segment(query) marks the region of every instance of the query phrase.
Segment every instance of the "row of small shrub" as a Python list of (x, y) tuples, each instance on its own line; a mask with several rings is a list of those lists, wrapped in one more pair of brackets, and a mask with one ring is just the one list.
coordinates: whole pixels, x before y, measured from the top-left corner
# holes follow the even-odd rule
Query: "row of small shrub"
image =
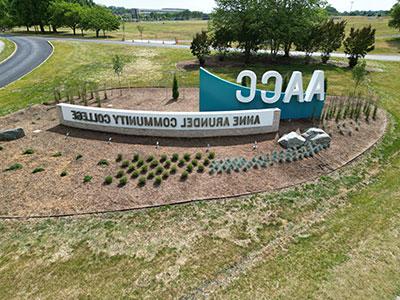
[(378, 107), (377, 103), (369, 101), (351, 98), (350, 98), (345, 101), (333, 101), (328, 105), (325, 108), (321, 116), (321, 120), (329, 120), (334, 119), (337, 123), (342, 120), (351, 119), (357, 122), (364, 116), (365, 121), (370, 122), (371, 118), (375, 121), (377, 119)]
[(230, 174), (233, 172), (246, 172), (252, 169), (266, 168), (275, 164), (280, 163), (289, 163), (307, 158), (312, 157), (324, 149), (328, 148), (330, 145), (325, 145), (308, 143), (302, 147), (298, 149), (290, 149), (279, 151), (273, 151), (272, 153), (263, 155), (258, 155), (249, 160), (242, 157), (225, 159), (215, 160), (211, 163), (209, 173), (211, 175), (216, 174), (220, 174), (225, 173)]

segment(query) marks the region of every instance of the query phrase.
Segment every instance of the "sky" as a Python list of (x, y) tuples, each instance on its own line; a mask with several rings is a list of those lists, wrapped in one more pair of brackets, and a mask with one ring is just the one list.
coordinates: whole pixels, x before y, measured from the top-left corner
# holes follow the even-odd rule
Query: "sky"
[[(154, 9), (167, 8), (184, 8), (192, 10), (208, 12), (212, 11), (215, 4), (214, 0), (149, 0), (145, 1), (141, 0), (93, 0), (99, 4), (103, 4), (109, 6), (123, 6), (129, 8), (150, 8)], [(351, 2), (354, 2), (352, 6), (354, 10), (389, 10), (397, 0), (378, 0), (380, 1), (372, 0), (328, 0), (328, 2), (340, 11), (349, 11), (351, 6)]]

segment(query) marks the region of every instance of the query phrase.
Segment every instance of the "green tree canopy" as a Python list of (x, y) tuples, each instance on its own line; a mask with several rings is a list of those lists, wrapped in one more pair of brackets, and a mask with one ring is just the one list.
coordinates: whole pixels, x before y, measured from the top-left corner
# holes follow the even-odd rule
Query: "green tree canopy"
[(344, 42), (345, 49), (345, 53), (349, 56), (349, 66), (352, 68), (358, 64), (358, 58), (365, 57), (367, 53), (375, 49), (375, 34), (376, 30), (372, 28), (370, 24), (368, 27), (364, 27), (360, 29), (356, 29), (352, 27), (349, 35)]
[(393, 6), (393, 7), (390, 13), (391, 19), (389, 22), (389, 26), (396, 28), (400, 30), (400, 0)]

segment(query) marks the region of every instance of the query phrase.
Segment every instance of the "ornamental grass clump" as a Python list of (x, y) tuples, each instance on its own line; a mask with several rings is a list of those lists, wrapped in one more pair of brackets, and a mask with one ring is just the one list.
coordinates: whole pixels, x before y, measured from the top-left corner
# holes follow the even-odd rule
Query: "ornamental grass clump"
[(179, 154), (175, 153), (171, 156), (173, 157), (170, 159), (174, 162), (177, 162), (179, 159)]
[(171, 173), (167, 170), (163, 172), (162, 177), (164, 180), (168, 179), (170, 174)]
[(127, 173), (132, 173), (135, 169), (135, 165), (134, 164), (130, 164), (128, 168)]
[(184, 180), (182, 181), (186, 180), (187, 180), (187, 179), (189, 175), (190, 174), (186, 171), (184, 171), (181, 175), (181, 180)]
[(45, 171), (46, 170), (42, 167), (39, 167), (35, 168), (32, 172), (32, 174), (40, 173)]
[(148, 167), (149, 166), (146, 165), (142, 166), (140, 173), (141, 171), (141, 174), (146, 174), (148, 171)]
[(123, 158), (122, 154), (118, 154), (116, 160), (117, 163), (121, 162), (123, 159)]
[(106, 177), (105, 178), (104, 183), (105, 185), (109, 185), (112, 184), (113, 180), (113, 177), (112, 176), (108, 176)]
[(163, 154), (162, 156), (161, 154), (160, 162), (162, 162), (162, 163), (166, 161), (168, 159), (167, 155)]
[(189, 162), (191, 157), (189, 153), (185, 153), (183, 156), (184, 160), (187, 162)]
[(176, 174), (177, 172), (177, 167), (178, 166), (174, 165), (171, 167), (170, 174)]
[(146, 185), (146, 183), (147, 180), (145, 176), (141, 176), (138, 180), (138, 184), (141, 188), (142, 187)]
[(30, 155), (34, 154), (34, 150), (31, 148), (26, 149), (22, 154), (25, 155)]
[(150, 166), (152, 169), (157, 168), (155, 167), (159, 166), (159, 162), (157, 160), (153, 160), (152, 162), (151, 160)]
[(155, 159), (153, 155), (149, 155), (146, 159), (146, 162), (150, 163), (151, 162)]
[(158, 175), (162, 173), (164, 170), (165, 169), (161, 166), (158, 166), (156, 169), (156, 174), (158, 174)]
[(188, 164), (186, 168), (186, 171), (190, 173), (192, 173), (193, 169), (194, 168), (192, 164)]
[(195, 157), (197, 160), (201, 160), (202, 158), (202, 153), (198, 152), (197, 152), (195, 156)]
[(128, 178), (126, 176), (122, 176), (124, 177), (120, 178), (119, 183), (119, 187), (122, 187), (126, 185), (128, 181)]
[(215, 155), (216, 157), (215, 152), (210, 152), (208, 155), (208, 159), (212, 160), (215, 159)]
[(150, 180), (154, 178), (155, 177), (155, 173), (152, 171), (148, 173), (147, 178), (148, 179)]
[(162, 181), (162, 178), (159, 176), (157, 176), (156, 178), (155, 176), (154, 185), (157, 186), (161, 185)]
[(125, 175), (125, 171), (123, 170), (119, 170), (117, 173), (116, 178), (121, 178)]
[(140, 158), (140, 155), (137, 153), (136, 152), (133, 156), (132, 162), (138, 162)]
[(193, 159), (191, 163), (193, 166), (197, 166), (198, 164), (198, 160), (197, 159)]
[(142, 167), (144, 164), (144, 160), (140, 159), (139, 159), (136, 165), (138, 168)]
[(86, 183), (88, 183), (92, 181), (93, 177), (88, 175), (84, 176), (83, 182)]
[(129, 160), (124, 160), (121, 165), (121, 168), (128, 168), (128, 167), (130, 164)]
[(167, 170), (168, 169), (171, 167), (171, 161), (170, 160), (166, 160), (164, 166)]
[(6, 169), (4, 170), (7, 171), (14, 171), (19, 170), (23, 168), (22, 164), (18, 163), (16, 163), (12, 165)]
[(135, 170), (133, 173), (132, 171), (131, 178), (135, 179), (139, 177), (140, 174), (138, 170)]
[(103, 166), (101, 167), (109, 166), (109, 162), (105, 159), (102, 159), (98, 162), (98, 166)]
[(185, 164), (185, 160), (181, 159), (180, 161), (179, 159), (178, 165), (179, 167), (183, 167)]
[(210, 164), (210, 160), (207, 158), (206, 158), (203, 163), (205, 165), (203, 166), (208, 166)]
[(198, 165), (197, 169), (198, 173), (202, 173), (206, 170), (205, 169), (204, 165), (200, 164), (201, 165)]

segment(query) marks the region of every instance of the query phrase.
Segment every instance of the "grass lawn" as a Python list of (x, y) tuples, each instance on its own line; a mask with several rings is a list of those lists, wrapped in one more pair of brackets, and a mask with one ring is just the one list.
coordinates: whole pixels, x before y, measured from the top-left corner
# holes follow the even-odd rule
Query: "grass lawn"
[(1, 63), (9, 57), (14, 52), (16, 47), (14, 43), (7, 39), (1, 38), (0, 37), (0, 42), (1, 40), (4, 44), (4, 47), (2, 51), (0, 53), (0, 63)]
[[(71, 218), (19, 221), (0, 221), (0, 298), (51, 298), (58, 294), (63, 298), (153, 298), (166, 299), (184, 297), (202, 298), (206, 292), (217, 298), (301, 298), (346, 298), (393, 299), (400, 294), (399, 254), (400, 248), (400, 179), (398, 175), (400, 167), (400, 105), (398, 72), (400, 63), (367, 62), (383, 71), (370, 73), (370, 89), (380, 96), (380, 105), (392, 114), (392, 125), (383, 142), (367, 157), (353, 166), (309, 184), (279, 193), (258, 195), (227, 201), (204, 202), (125, 213)], [(0, 103), (1, 115), (25, 106), (30, 102), (47, 101), (52, 95), (52, 86), (69, 76), (104, 80), (113, 76), (109, 57), (113, 53), (123, 54), (129, 62), (125, 73), (136, 86), (170, 85), (176, 62), (191, 58), (187, 50), (155, 49), (57, 42), (55, 55), (43, 66), (22, 80), (0, 91)], [(333, 66), (305, 66), (300, 62), (292, 65), (254, 65), (248, 67), (259, 73), (271, 69), (280, 71), (301, 70), (308, 79), (313, 69), (322, 68), (326, 70), (331, 94), (345, 94), (352, 84), (349, 70)], [(198, 71), (179, 72), (181, 86), (196, 86), (198, 82)], [(213, 68), (213, 71), (230, 80), (236, 77), (238, 69)]]

